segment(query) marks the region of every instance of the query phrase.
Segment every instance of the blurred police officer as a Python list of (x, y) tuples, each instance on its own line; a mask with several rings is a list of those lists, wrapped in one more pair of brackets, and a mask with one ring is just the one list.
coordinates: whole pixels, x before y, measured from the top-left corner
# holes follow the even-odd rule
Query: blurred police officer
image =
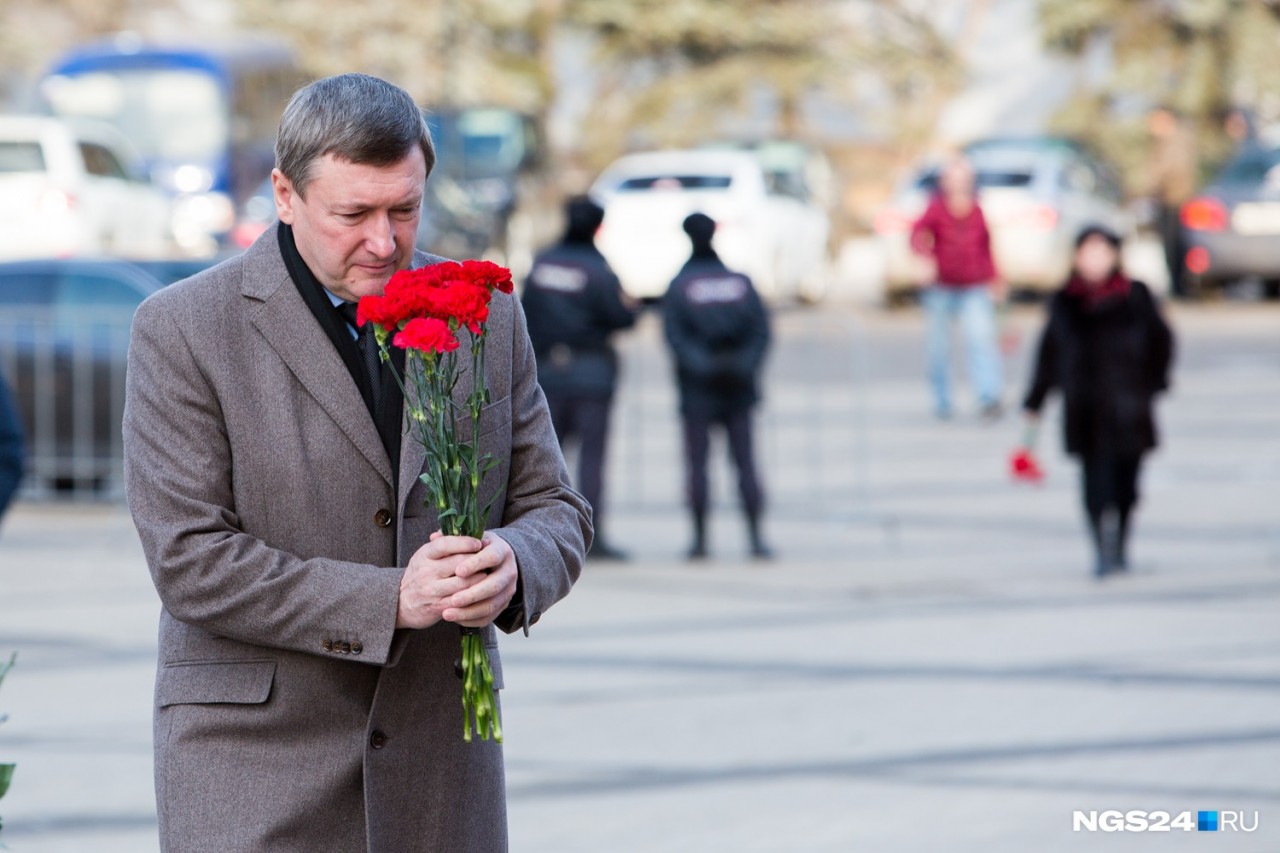
[(663, 301), (665, 335), (674, 356), (683, 424), (688, 497), (694, 532), (689, 558), (698, 559), (707, 555), (706, 515), (708, 507), (707, 463), (711, 425), (720, 425), (726, 433), (748, 526), (751, 554), (762, 559), (771, 555), (761, 536), (762, 487), (754, 464), (751, 413), (759, 398), (758, 379), (770, 338), (769, 320), (763, 304), (749, 277), (726, 268), (712, 247), (716, 223), (704, 214), (694, 213), (683, 221), (693, 247), (691, 257), (671, 284)]
[(594, 236), (603, 220), (603, 210), (587, 198), (572, 198), (566, 205), (567, 230), (561, 242), (536, 256), (524, 289), (522, 300), (538, 365), (538, 379), (548, 400), (552, 421), (562, 448), (571, 440), (579, 445), (578, 488), (594, 509), (595, 538), (587, 554), (600, 559), (624, 559), (624, 555), (608, 543), (603, 524), (603, 471), (611, 406), (618, 375), (618, 357), (609, 339), (615, 331), (634, 325), (638, 308), (622, 293), (618, 279), (594, 244)]

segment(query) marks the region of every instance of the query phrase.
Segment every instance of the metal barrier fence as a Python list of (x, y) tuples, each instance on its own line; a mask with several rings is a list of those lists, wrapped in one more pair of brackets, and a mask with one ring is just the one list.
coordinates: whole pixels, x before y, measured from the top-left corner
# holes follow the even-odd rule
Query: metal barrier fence
[[(775, 337), (764, 377), (764, 401), (759, 411), (756, 451), (772, 512), (837, 520), (854, 516), (865, 509), (868, 460), (865, 339), (850, 313), (804, 309), (778, 312), (774, 317)], [(28, 463), (23, 498), (118, 500), (123, 496), (121, 433), (130, 313), (98, 314), (91, 318), (0, 315), (0, 367), (23, 415)], [(623, 371), (614, 411), (607, 484), (612, 509), (622, 512), (645, 512), (683, 504), (683, 461), (675, 385), (657, 314), (651, 312), (620, 343)], [(726, 451), (717, 444), (712, 461), (712, 496), (718, 505), (737, 505)]]
[(27, 463), (21, 495), (24, 499), (118, 499), (123, 495), (121, 422), (123, 417), (125, 367), (132, 311), (126, 310), (96, 310), (93, 316), (59, 316), (59, 312), (6, 312), (0, 316), (0, 367), (21, 416)]
[[(863, 514), (867, 506), (868, 431), (866, 338), (853, 314), (815, 309), (777, 311), (774, 317), (774, 339), (766, 366), (761, 404), (757, 418), (756, 453), (772, 515), (806, 515), (817, 520), (839, 521)], [(611, 513), (648, 512), (682, 505), (684, 490), (683, 453), (674, 376), (662, 337), (660, 318), (653, 313), (621, 341), (622, 378), (614, 407), (607, 486)], [(713, 501), (719, 506), (737, 506), (734, 476), (723, 441), (713, 445), (711, 480)]]

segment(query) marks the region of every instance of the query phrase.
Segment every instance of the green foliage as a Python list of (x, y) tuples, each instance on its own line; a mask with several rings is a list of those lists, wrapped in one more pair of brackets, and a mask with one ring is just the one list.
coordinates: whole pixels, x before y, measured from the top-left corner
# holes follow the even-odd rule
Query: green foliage
[(938, 34), (927, 14), (914, 14), (911, 2), (864, 0), (739, 0), (733, 3), (697, 0), (565, 0), (563, 19), (595, 36), (603, 91), (589, 120), (594, 151), (584, 152), (598, 165), (626, 148), (688, 144), (716, 136), (726, 120), (740, 116), (763, 98), (774, 104), (773, 134), (795, 138), (811, 137), (802, 109), (807, 97), (815, 95), (850, 108), (878, 100), (887, 107), (881, 126), (889, 139), (918, 138), (931, 129), (938, 107), (958, 82), (957, 62), (949, 44)]
[(503, 105), (537, 112), (550, 98), (550, 81), (541, 58), (545, 33), (538, 0), (425, 0), (360, 4), (337, 0), (236, 0), (237, 23), (241, 28), (276, 32), (292, 43), (307, 71), (317, 77), (354, 70), (383, 76), (403, 86), (425, 105)]
[[(4, 798), (3, 797), (9, 788), (15, 767), (13, 763), (8, 764), (0, 764), (0, 798)], [(0, 666), (0, 684), (2, 684), (5, 677), (13, 667), (16, 661), (17, 653), (13, 652), (7, 664)], [(4, 721), (5, 717), (0, 714), (0, 722)], [(4, 825), (0, 822), (0, 831)]]
[(1195, 134), (1203, 166), (1210, 169), (1228, 155), (1231, 145), (1221, 126), (1225, 114), (1233, 107), (1249, 107), (1268, 120), (1280, 119), (1280, 4), (1267, 0), (1040, 0), (1039, 10), (1044, 42), (1052, 49), (1078, 55), (1100, 46), (1111, 54), (1110, 68), (1104, 81), (1090, 91), (1080, 93), (1059, 115), (1058, 129), (1082, 135), (1110, 152), (1133, 182), (1146, 147), (1140, 116), (1119, 112), (1119, 105), (1138, 103), (1171, 105), (1185, 115)]

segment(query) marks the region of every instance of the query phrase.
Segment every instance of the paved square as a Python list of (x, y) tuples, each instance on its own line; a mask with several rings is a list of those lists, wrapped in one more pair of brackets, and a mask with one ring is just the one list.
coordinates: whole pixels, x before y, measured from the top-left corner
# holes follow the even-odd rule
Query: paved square
[[(654, 318), (627, 340), (610, 486), (614, 539), (634, 557), (627, 563), (592, 563), (574, 593), (525, 637), (504, 639), (505, 715), (513, 851), (1010, 851), (1278, 851), (1280, 841), (1280, 312), (1272, 306), (1219, 304), (1175, 311), (1180, 348), (1173, 395), (1160, 407), (1166, 445), (1147, 465), (1131, 575), (1100, 583), (1089, 577), (1073, 464), (1058, 453), (1055, 428), (1041, 437), (1050, 479), (1038, 489), (1009, 483), (1003, 465), (1020, 432), (1014, 417), (992, 426), (964, 416), (944, 425), (929, 419), (917, 315), (866, 315), (840, 307), (780, 313), (759, 447), (772, 499), (768, 530), (780, 559), (750, 563), (726, 471), (718, 469), (712, 561), (687, 565), (674, 402)], [(127, 514), (118, 506), (22, 505), (7, 518), (0, 539), (0, 653), (19, 650), (19, 664), (0, 692), (0, 759), (19, 762), (11, 793), (0, 803), (7, 843), (16, 853), (145, 853), (156, 849), (150, 766), (150, 715), (157, 604)], [(1256, 832), (1073, 832), (1073, 810), (1258, 813)], [(1029, 309), (1011, 320), (1024, 344), (1009, 366), (1019, 380), (1039, 314)]]

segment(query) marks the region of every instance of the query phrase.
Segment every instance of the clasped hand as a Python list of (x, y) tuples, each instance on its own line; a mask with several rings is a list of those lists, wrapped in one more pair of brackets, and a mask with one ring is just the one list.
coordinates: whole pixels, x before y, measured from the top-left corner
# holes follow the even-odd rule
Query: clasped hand
[(491, 623), (509, 604), (516, 590), (517, 568), (514, 553), (508, 543), (496, 535), (487, 532), (481, 540), (463, 536), (446, 536), (437, 531), (410, 559), (401, 581), (396, 627), (421, 629), (443, 620), (467, 627), (483, 627)]

